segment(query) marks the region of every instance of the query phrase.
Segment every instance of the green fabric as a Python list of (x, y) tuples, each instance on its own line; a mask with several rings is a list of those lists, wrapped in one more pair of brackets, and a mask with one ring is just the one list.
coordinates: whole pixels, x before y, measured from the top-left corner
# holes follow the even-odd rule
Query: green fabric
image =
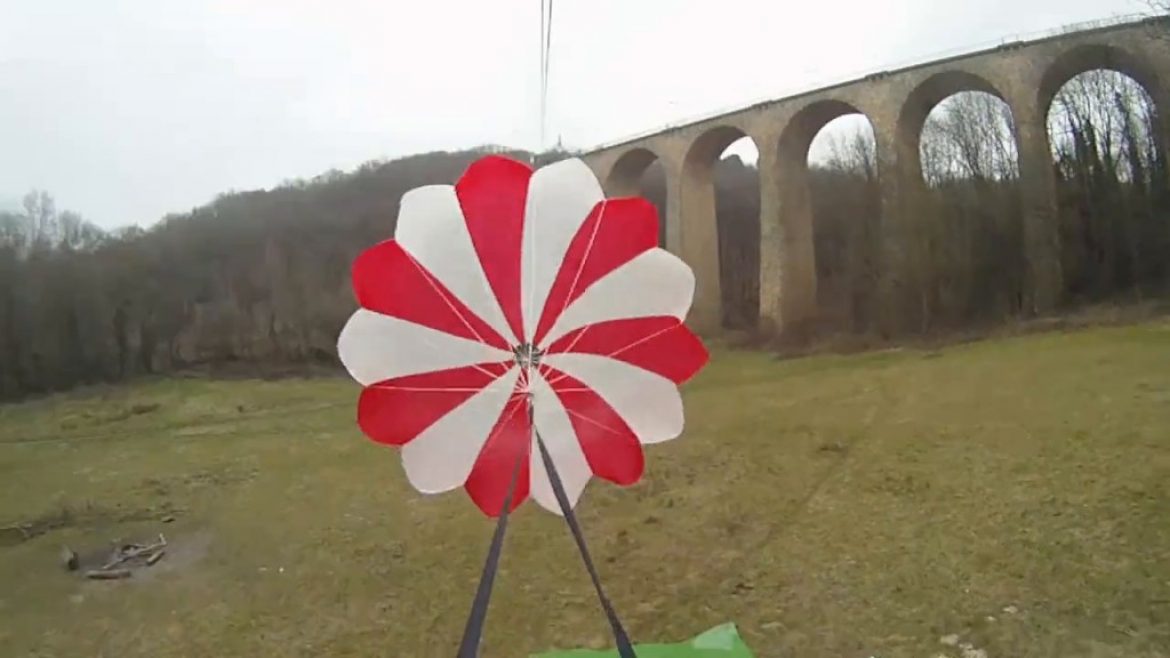
[[(755, 658), (739, 636), (734, 623), (727, 623), (705, 632), (689, 641), (676, 644), (640, 644), (634, 646), (638, 658)], [(529, 658), (620, 658), (617, 650), (588, 650), (578, 649), (547, 652), (533, 655)]]

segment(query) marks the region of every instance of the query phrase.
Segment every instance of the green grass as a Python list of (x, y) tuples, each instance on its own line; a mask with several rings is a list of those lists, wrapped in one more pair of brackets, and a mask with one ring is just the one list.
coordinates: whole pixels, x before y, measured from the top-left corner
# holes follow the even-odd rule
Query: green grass
[[(688, 431), (677, 441), (649, 448), (646, 478), (630, 489), (591, 483), (578, 509), (608, 591), (636, 641), (679, 641), (730, 619), (760, 657), (959, 656), (938, 638), (954, 633), (995, 658), (1005, 656), (1170, 656), (1170, 322), (1137, 326), (1019, 337), (927, 352), (911, 350), (778, 361), (759, 354), (718, 351), (709, 369), (687, 388)], [(462, 492), (424, 498), (406, 485), (396, 453), (363, 439), (352, 422), (357, 388), (346, 380), (224, 381), (179, 379), (80, 392), (0, 409), (0, 525), (35, 522), (45, 533), (0, 548), (0, 656), (453, 656), (492, 529)], [(484, 656), (505, 658), (553, 648), (606, 646), (606, 625), (566, 529), (559, 519), (527, 503), (512, 521), (488, 624)], [(162, 529), (176, 549), (149, 573), (121, 582), (85, 582), (56, 565), (59, 544), (92, 550), (115, 538), (148, 538)]]

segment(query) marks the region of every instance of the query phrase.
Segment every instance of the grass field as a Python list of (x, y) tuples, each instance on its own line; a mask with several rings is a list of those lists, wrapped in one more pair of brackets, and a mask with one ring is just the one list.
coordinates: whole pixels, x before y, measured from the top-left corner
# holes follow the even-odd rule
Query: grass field
[[(686, 389), (689, 429), (680, 440), (649, 448), (646, 478), (628, 490), (593, 481), (579, 510), (609, 594), (636, 640), (679, 641), (724, 621), (734, 621), (760, 657), (961, 657), (939, 637), (954, 634), (991, 658), (1039, 656), (1170, 657), (1170, 321), (1135, 326), (1009, 338), (927, 352), (911, 350), (778, 361), (760, 354), (716, 350), (711, 367)], [(36, 536), (24, 541), (10, 529), (0, 540), (0, 656), (333, 656), (452, 657), (493, 528), (461, 492), (423, 498), (406, 485), (396, 453), (363, 439), (352, 422), (356, 386), (341, 378), (274, 381), (178, 379), (82, 392), (0, 408), (0, 525), (27, 524)], [(506, 658), (546, 649), (608, 644), (604, 620), (564, 524), (529, 503), (513, 518), (488, 623), (484, 656)], [(61, 544), (92, 552), (117, 539), (148, 538), (165, 531), (173, 549), (159, 565), (122, 582), (91, 582), (62, 570), (57, 561)]]

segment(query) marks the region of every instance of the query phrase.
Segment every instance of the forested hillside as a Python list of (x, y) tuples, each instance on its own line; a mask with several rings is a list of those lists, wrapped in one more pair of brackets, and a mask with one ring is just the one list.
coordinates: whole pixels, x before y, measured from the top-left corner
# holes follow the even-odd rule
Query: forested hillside
[(350, 261), (363, 247), (391, 235), (401, 194), (419, 185), (454, 181), (483, 150), (418, 155), (387, 162), (372, 162), (349, 174), (335, 172), (265, 191), (226, 194), (188, 213), (170, 215), (148, 230), (134, 229), (105, 234), (70, 212), (57, 212), (47, 194), (29, 194), (23, 215), (0, 215), (0, 396), (59, 389), (76, 383), (115, 379), (210, 361), (331, 361), (337, 331), (353, 307), (347, 279)]

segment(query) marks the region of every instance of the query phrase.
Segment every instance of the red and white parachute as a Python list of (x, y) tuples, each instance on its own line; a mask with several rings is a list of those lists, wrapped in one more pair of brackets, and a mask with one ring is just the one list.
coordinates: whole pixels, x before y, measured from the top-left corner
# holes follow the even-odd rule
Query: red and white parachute
[(456, 184), (419, 187), (403, 196), (394, 237), (367, 250), (355, 262), (351, 276), (360, 308), (351, 316), (338, 339), (339, 356), (350, 373), (363, 387), (358, 407), (359, 426), (373, 441), (400, 446), (407, 479), (422, 493), (439, 493), (463, 486), (485, 515), (500, 515), (516, 462), (521, 459), (512, 507), (531, 495), (545, 509), (560, 511), (542, 461), (536, 455), (533, 424), (547, 446), (572, 506), (593, 475), (620, 485), (631, 485), (643, 475), (643, 445), (674, 439), (683, 429), (683, 407), (677, 387), (706, 364), (708, 352), (683, 323), (693, 299), (694, 275), (684, 262), (657, 246), (658, 224), (655, 207), (641, 198), (606, 199), (594, 175), (582, 161), (570, 158), (533, 171), (526, 163), (490, 155), (474, 162)]

